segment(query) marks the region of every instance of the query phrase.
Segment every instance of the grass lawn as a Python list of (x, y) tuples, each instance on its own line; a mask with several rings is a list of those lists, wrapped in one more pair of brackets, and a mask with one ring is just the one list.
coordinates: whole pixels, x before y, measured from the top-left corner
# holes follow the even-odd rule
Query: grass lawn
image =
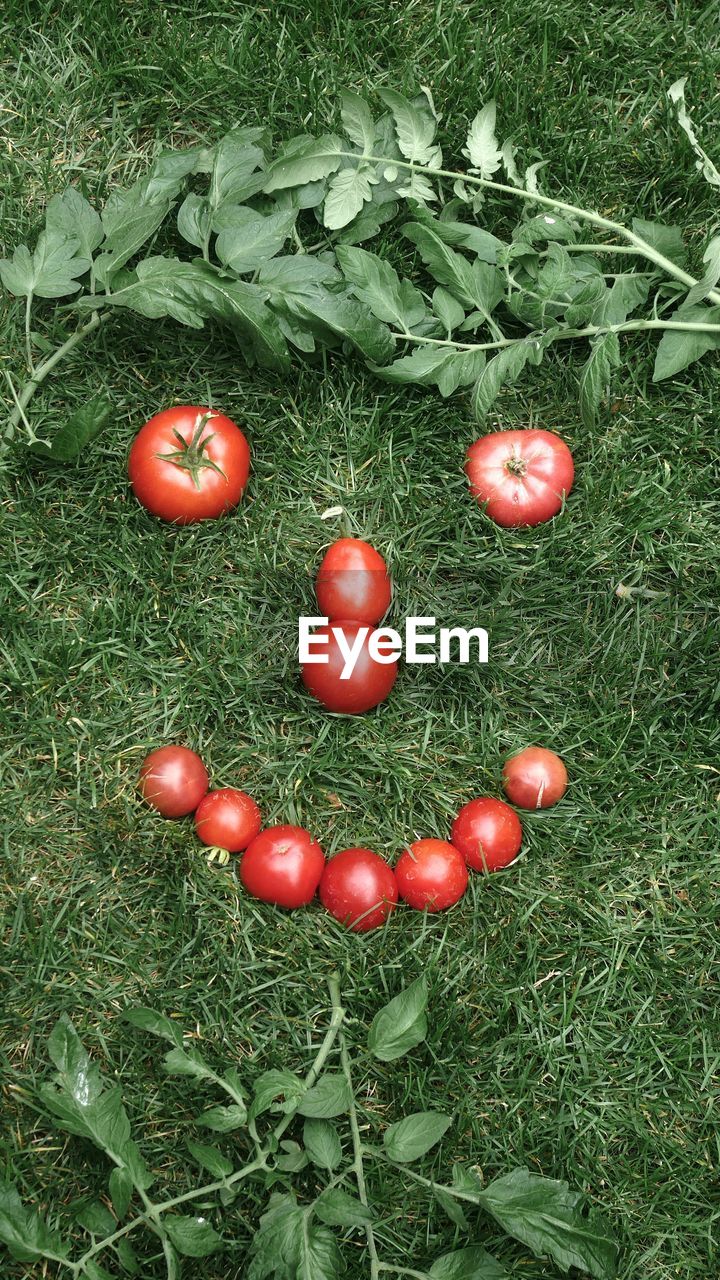
[[(719, 1271), (712, 1221), (717, 1172), (718, 817), (717, 615), (720, 550), (715, 464), (720, 375), (714, 356), (658, 387), (651, 383), (653, 344), (628, 342), (612, 408), (589, 434), (577, 415), (576, 373), (585, 352), (554, 354), (497, 402), (491, 425), (557, 428), (573, 449), (578, 479), (563, 517), (532, 531), (497, 530), (468, 498), (460, 462), (476, 434), (466, 397), (387, 387), (351, 359), (295, 365), (289, 378), (247, 369), (231, 336), (120, 314), (35, 397), (33, 413), (61, 414), (107, 387), (116, 416), (79, 464), (52, 470), (15, 451), (2, 491), (2, 761), (5, 789), (0, 895), (2, 1171), (46, 1212), (107, 1187), (107, 1165), (80, 1140), (55, 1133), (35, 1101), (34, 1086), (48, 1075), (46, 1036), (66, 1011), (106, 1074), (120, 1082), (139, 1144), (170, 1195), (197, 1184), (184, 1142), (198, 1099), (162, 1073), (154, 1044), (120, 1020), (125, 1006), (142, 1003), (175, 1015), (219, 1066), (234, 1063), (248, 1080), (272, 1065), (305, 1070), (328, 1022), (327, 976), (339, 970), (352, 1041), (361, 1047), (376, 1008), (423, 972), (431, 986), (429, 1042), (402, 1063), (361, 1066), (361, 1123), (436, 1107), (457, 1117), (430, 1167), (444, 1177), (454, 1159), (476, 1163), (488, 1179), (521, 1164), (582, 1189), (619, 1229), (622, 1280), (705, 1280)], [(447, 154), (459, 163), (467, 122), (482, 101), (497, 96), (503, 123), (529, 159), (547, 158), (546, 188), (625, 222), (635, 215), (681, 223), (695, 252), (719, 213), (664, 102), (668, 84), (688, 72), (690, 101), (717, 163), (718, 50), (708, 4), (539, 0), (534, 4), (404, 0), (265, 4), (89, 0), (85, 7), (8, 0), (0, 19), (2, 250), (37, 232), (48, 196), (80, 181), (91, 198), (135, 177), (160, 146), (214, 139), (236, 123), (271, 123), (277, 139), (333, 123), (338, 88), (432, 86)], [(572, 787), (557, 809), (526, 816), (524, 856), (509, 874), (473, 879), (466, 899), (446, 917), (399, 912), (385, 932), (350, 938), (319, 907), (287, 915), (244, 898), (232, 869), (208, 868), (187, 823), (165, 823), (138, 802), (134, 779), (148, 749), (176, 739), (202, 751), (216, 784), (246, 786), (271, 822), (304, 822), (329, 852), (361, 844), (393, 857), (413, 837), (446, 834), (458, 806), (475, 794), (498, 794), (502, 759), (530, 741), (556, 748), (568, 763)], [(325, 715), (299, 685), (295, 649), (297, 613), (313, 611), (312, 578), (322, 549), (342, 532), (367, 537), (389, 557), (396, 586), (394, 617), (431, 612), (449, 623), (480, 621), (491, 631), (489, 667), (406, 668), (387, 704), (357, 720)], [(249, 493), (234, 517), (184, 530), (161, 524), (139, 508), (126, 486), (126, 453), (137, 427), (161, 406), (211, 401), (244, 426), (254, 454)], [(453, 1245), (457, 1232), (431, 1196), (388, 1173), (370, 1182), (383, 1258), (420, 1270)], [(193, 1280), (240, 1278), (262, 1201), (249, 1192), (225, 1217), (226, 1254), (187, 1263)], [(472, 1233), (525, 1280), (558, 1274), (477, 1216)], [(23, 360), (22, 307), (1, 296), (2, 362), (20, 380)], [(343, 1246), (350, 1280), (369, 1274), (359, 1234)], [(46, 1274), (3, 1257), (6, 1280)], [(486, 223), (501, 235), (508, 206), (489, 202)], [(35, 327), (52, 338), (55, 310), (39, 303)]]

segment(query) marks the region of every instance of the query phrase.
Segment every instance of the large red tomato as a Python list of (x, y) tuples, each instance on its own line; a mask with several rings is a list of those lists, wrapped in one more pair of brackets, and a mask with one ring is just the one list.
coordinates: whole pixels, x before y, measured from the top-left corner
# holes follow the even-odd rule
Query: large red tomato
[(261, 815), (258, 805), (250, 796), (241, 790), (226, 788), (207, 792), (195, 812), (195, 826), (198, 837), (204, 844), (236, 853), (244, 850), (258, 834), (261, 828)]
[(509, 799), (520, 807), (530, 809), (546, 808), (555, 804), (565, 792), (568, 781), (567, 770), (561, 758), (549, 749), (531, 746), (507, 761), (503, 770), (503, 784)]
[(207, 792), (209, 783), (208, 775), (201, 759), (195, 752), (183, 746), (169, 745), (158, 749), (148, 755), (143, 762), (140, 771), (139, 788), (144, 799), (164, 817), (177, 818), (193, 813)]
[(435, 913), (454, 905), (464, 894), (468, 881), (467, 865), (462, 855), (453, 845), (439, 839), (422, 839), (412, 844), (401, 855), (395, 867), (395, 873), (400, 895), (412, 908)]
[(471, 801), (461, 808), (453, 824), (451, 835), (452, 844), (461, 852), (470, 867), (480, 871), (495, 871), (510, 864), (517, 857), (522, 841), (522, 826), (515, 811), (502, 801), (489, 797), (481, 797)]
[(319, 895), (324, 906), (335, 918), (352, 930), (358, 932), (368, 931), (382, 925), (391, 913), (398, 899), (398, 887), (394, 872), (382, 858), (366, 848), (351, 848), (338, 853), (327, 863), (320, 882)]
[(207, 408), (196, 406), (177, 406), (157, 414), (141, 428), (132, 445), (128, 463), (130, 481), (136, 497), (149, 511), (165, 520), (184, 525), (218, 516), (237, 505), (247, 483), (250, 465), (250, 450), (244, 434), (230, 419)]
[(244, 886), (251, 895), (263, 901), (287, 908), (293, 908), (305, 905), (311, 901), (318, 887), (325, 864), (323, 851), (307, 830), (294, 825), (281, 825), (263, 830), (249, 845), (240, 862), (240, 877)]
[(386, 564), (382, 556), (367, 542), (353, 538), (342, 538), (335, 542), (327, 551), (321, 563), (316, 582), (316, 594), (321, 611), (331, 622), (336, 619), (348, 619), (371, 624), (377, 623), (387, 610), (391, 596), (391, 586)]
[[(357, 715), (376, 706), (388, 696), (398, 675), (398, 658), (379, 640), (378, 653), (387, 655), (388, 661), (384, 663), (375, 660), (368, 651), (374, 629), (366, 624), (345, 620), (338, 620), (314, 631), (311, 641), (312, 652), (319, 656), (328, 655), (327, 663), (302, 663), (302, 679), (309, 692), (331, 711)], [(362, 641), (354, 671), (344, 680), (341, 675), (346, 665), (346, 658), (338, 643), (336, 632), (340, 631), (348, 648), (352, 648), (362, 630), (368, 632)]]
[(526, 429), (492, 433), (478, 439), (468, 450), (465, 470), (471, 485), (471, 492), (486, 508), (487, 516), (503, 527), (532, 526), (546, 521), (560, 511), (564, 496), (570, 492), (574, 477), (574, 466), (572, 456), (566, 444), (556, 435), (541, 429)]

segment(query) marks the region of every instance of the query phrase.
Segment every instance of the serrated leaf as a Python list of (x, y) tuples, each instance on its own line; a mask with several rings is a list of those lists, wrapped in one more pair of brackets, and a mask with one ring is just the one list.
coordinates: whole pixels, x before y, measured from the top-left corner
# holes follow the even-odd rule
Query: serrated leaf
[(482, 261), (493, 265), (497, 262), (498, 252), (506, 247), (502, 241), (484, 229), (470, 224), (440, 217), (436, 218), (430, 212), (420, 210), (416, 215), (416, 221), (425, 221), (425, 225), (430, 226), (434, 234), (448, 246), (465, 248)]
[[(250, 1114), (253, 1119), (269, 1110), (279, 1111), (289, 1113), (295, 1110), (295, 1106), (305, 1091), (305, 1083), (292, 1072), (272, 1069), (265, 1072), (256, 1080)], [(284, 1101), (278, 1105), (274, 1105), (280, 1097)]]
[(33, 1209), (23, 1205), (15, 1185), (0, 1181), (0, 1239), (16, 1261), (26, 1263), (37, 1261), (47, 1258), (60, 1261), (68, 1257), (68, 1247), (57, 1232), (51, 1229), (42, 1217)]
[(140, 180), (128, 189), (112, 192), (102, 211), (102, 222), (106, 237), (105, 252), (96, 259), (93, 268), (96, 279), (105, 287), (109, 287), (115, 275), (158, 229), (171, 209), (187, 178), (194, 170), (198, 156), (198, 148), (187, 152), (167, 153), (159, 157), (145, 178)]
[(164, 1015), (149, 1008), (140, 1006), (125, 1010), (122, 1016), (125, 1021), (136, 1028), (165, 1039), (178, 1048), (183, 1048), (183, 1038), (181, 1028), (174, 1022)]
[[(527, 280), (523, 272), (519, 277), (520, 289), (512, 293), (507, 304), (511, 313), (532, 329), (542, 329), (553, 325), (571, 302), (578, 285), (578, 277), (576, 265), (562, 244), (554, 242), (549, 245), (544, 262), (537, 275)], [(527, 283), (527, 288), (523, 289), (522, 284)]]
[(330, 181), (323, 212), (323, 223), (329, 230), (338, 230), (346, 226), (360, 211), (365, 203), (372, 199), (372, 187), (371, 183), (372, 171), (362, 166), (355, 168), (345, 168), (336, 173)]
[(267, 136), (266, 130), (261, 127), (248, 127), (232, 130), (222, 138), (215, 148), (208, 197), (208, 202), (212, 214), (226, 203), (241, 203), (261, 190), (265, 182), (265, 156), (263, 146)]
[(509, 1280), (509, 1274), (500, 1262), (479, 1245), (472, 1245), (444, 1255), (437, 1259), (430, 1268), (429, 1274), (430, 1280)]
[(626, 319), (638, 306), (646, 301), (649, 293), (650, 285), (647, 278), (634, 274), (629, 274), (616, 277), (612, 286), (600, 300), (591, 317), (592, 323), (603, 326), (622, 324)]
[(276, 1168), (284, 1172), (298, 1172), (307, 1167), (309, 1162), (308, 1157), (300, 1145), (294, 1141), (284, 1140), (280, 1144), (283, 1154), (276, 1157)]
[[(29, 447), (33, 454), (48, 461), (64, 462), (73, 460), (81, 454), (88, 443), (100, 433), (111, 414), (113, 406), (105, 396), (99, 395), (88, 402), (80, 406), (52, 437), (48, 442), (35, 441)], [(48, 429), (43, 425), (43, 432)]]
[(420, 1158), (439, 1142), (452, 1123), (452, 1117), (438, 1112), (422, 1112), (410, 1115), (388, 1128), (383, 1135), (383, 1145), (386, 1153), (391, 1160), (400, 1163), (410, 1163)]
[(274, 1192), (271, 1196), (267, 1209), (260, 1219), (260, 1224), (250, 1247), (254, 1256), (247, 1273), (247, 1280), (263, 1280), (272, 1273), (278, 1272), (282, 1280), (295, 1280), (302, 1244), (302, 1238), (307, 1219), (306, 1211), (299, 1207), (293, 1195)]
[(89, 260), (96, 248), (101, 244), (105, 234), (100, 216), (77, 188), (69, 187), (61, 194), (54, 195), (48, 203), (46, 214), (46, 230), (51, 234), (55, 234), (77, 242), (79, 256)]
[(0, 278), (5, 288), (15, 296), (36, 296), (44, 298), (59, 298), (78, 291), (81, 287), (79, 279), (90, 267), (90, 258), (78, 256), (79, 242), (77, 238), (69, 239), (62, 231), (49, 230), (41, 233), (33, 253), (24, 245), (17, 246), (11, 259), (0, 260)]
[(216, 1106), (204, 1112), (195, 1119), (195, 1124), (219, 1133), (227, 1133), (243, 1127), (247, 1120), (247, 1112), (246, 1108), (237, 1103), (224, 1106)]
[(310, 1225), (302, 1234), (299, 1260), (295, 1280), (336, 1280), (344, 1271), (344, 1264), (335, 1236), (324, 1227)]
[(368, 1047), (373, 1056), (383, 1062), (395, 1061), (424, 1040), (428, 1026), (426, 1014), (428, 990), (425, 978), (421, 976), (403, 990), (379, 1011), (373, 1019), (368, 1038)]
[(479, 377), (473, 393), (473, 411), (478, 422), (483, 422), (502, 387), (515, 382), (530, 359), (537, 363), (537, 357), (542, 355), (542, 345), (538, 339), (530, 337), (498, 352), (496, 356), (489, 360)]
[(539, 194), (539, 185), (537, 179), (537, 174), (550, 162), (543, 160), (531, 164), (526, 170), (525, 175), (524, 184), (527, 190), (534, 194)]
[(395, 90), (383, 87), (377, 91), (385, 104), (389, 107), (395, 122), (397, 141), (401, 154), (408, 160), (424, 166), (440, 167), (442, 163), (442, 154), (439, 147), (433, 144), (437, 123), (432, 110), (415, 105)]
[(465, 321), (465, 310), (449, 292), (439, 285), (433, 292), (432, 299), (434, 312), (441, 322), (448, 336)]
[(334, 135), (327, 135), (317, 138), (307, 135), (302, 135), (287, 142), (268, 169), (263, 189), (268, 193), (288, 187), (297, 186), (327, 177), (338, 169), (342, 160), (342, 153), (345, 149), (341, 139)]
[(443, 1187), (433, 1185), (433, 1193), (439, 1204), (450, 1220), (464, 1232), (468, 1233), (470, 1229), (466, 1216), (459, 1202), (448, 1192)]
[(315, 1214), (328, 1226), (354, 1227), (361, 1228), (375, 1220), (371, 1209), (360, 1201), (357, 1197), (350, 1195), (339, 1188), (330, 1188), (322, 1193), (315, 1203)]
[(305, 1122), (303, 1129), (303, 1143), (310, 1159), (317, 1167), (332, 1171), (340, 1164), (342, 1157), (342, 1152), (340, 1139), (335, 1128), (328, 1120), (308, 1118)]
[(687, 76), (674, 82), (667, 92), (672, 103), (676, 105), (678, 121), (686, 135), (697, 157), (696, 168), (700, 171), (707, 182), (714, 187), (720, 187), (720, 173), (701, 145), (693, 126), (685, 105), (684, 88), (687, 80)]
[(632, 221), (632, 231), (663, 255), (678, 265), (685, 265), (687, 258), (687, 251), (681, 229), (658, 222), (647, 221), (635, 217)]
[(207, 1257), (222, 1247), (222, 1239), (206, 1219), (199, 1217), (163, 1214), (163, 1225), (168, 1234), (173, 1245), (181, 1255), (189, 1257)]
[(220, 261), (237, 273), (254, 272), (261, 264), (279, 253), (287, 238), (291, 235), (297, 216), (295, 209), (264, 216), (248, 206), (236, 205), (225, 205), (213, 219), (213, 229), (219, 233), (215, 244), (215, 251)]
[(119, 1221), (125, 1217), (130, 1204), (133, 1192), (133, 1184), (129, 1174), (126, 1169), (117, 1167), (112, 1170), (109, 1180), (109, 1189), (114, 1211)]
[(716, 235), (708, 243), (703, 255), (703, 262), (706, 267), (703, 278), (689, 291), (684, 305), (693, 305), (703, 300), (716, 285), (720, 279), (720, 236)]
[(565, 1272), (574, 1267), (598, 1280), (613, 1280), (617, 1273), (617, 1244), (608, 1226), (597, 1212), (584, 1213), (582, 1195), (569, 1190), (567, 1183), (539, 1176), (524, 1169), (517, 1169), (491, 1183), (480, 1197), (480, 1202), (503, 1229), (527, 1246), (540, 1258), (550, 1258)]
[(356, 219), (339, 234), (338, 242), (345, 245), (352, 245), (359, 244), (374, 237), (385, 223), (392, 220), (397, 212), (397, 204), (393, 202), (381, 204), (374, 203), (378, 187), (373, 187), (373, 203), (366, 205)]
[(509, 138), (502, 144), (501, 151), (502, 162), (509, 182), (518, 187), (522, 186), (522, 179), (515, 162), (515, 158), (517, 154), (517, 149)]
[(349, 1111), (352, 1104), (352, 1096), (344, 1074), (328, 1072), (319, 1079), (317, 1083), (304, 1093), (298, 1107), (298, 1113), (305, 1117), (323, 1119), (333, 1118)]
[(116, 1229), (115, 1219), (106, 1206), (100, 1200), (94, 1200), (83, 1205), (80, 1209), (75, 1211), (76, 1221), (87, 1231), (96, 1236), (104, 1237), (112, 1234)]
[(372, 366), (373, 371), (384, 380), (396, 383), (414, 383), (425, 386), (436, 385), (444, 397), (448, 397), (461, 386), (469, 386), (476, 382), (485, 366), (485, 353), (481, 350), (458, 351), (454, 348), (434, 347), (415, 347), (410, 354), (382, 367)]
[(211, 209), (207, 199), (191, 192), (186, 197), (178, 211), (177, 220), (178, 231), (188, 243), (203, 250), (209, 241), (211, 230)]
[(395, 340), (386, 325), (377, 319), (367, 306), (349, 295), (330, 291), (321, 285), (308, 288), (304, 293), (287, 295), (280, 301), (273, 299), (273, 305), (282, 307), (314, 333), (321, 336), (330, 335), (349, 342), (359, 350), (368, 360), (382, 363), (392, 356), (395, 345)]
[(354, 144), (362, 149), (363, 154), (369, 155), (373, 153), (375, 137), (375, 124), (368, 103), (361, 97), (352, 91), (344, 90), (340, 94), (341, 106), (341, 118), (344, 131)]
[(556, 214), (543, 212), (518, 224), (513, 233), (513, 240), (517, 243), (527, 243), (533, 245), (546, 241), (551, 242), (573, 243), (577, 241), (577, 229), (572, 223)]
[(232, 1173), (234, 1165), (229, 1161), (218, 1148), (195, 1141), (187, 1137), (186, 1142), (188, 1150), (201, 1166), (216, 1178), (223, 1178)]
[(436, 191), (429, 179), (423, 173), (412, 172), (402, 185), (397, 186), (397, 194), (407, 199), (422, 205), (429, 203), (437, 202), (438, 198)]
[(135, 1276), (139, 1274), (139, 1268), (135, 1253), (129, 1241), (125, 1239), (121, 1239), (116, 1243), (115, 1248), (118, 1259), (122, 1268), (125, 1273), (131, 1276)]
[(497, 305), (504, 293), (504, 282), (502, 274), (499, 270), (477, 259), (472, 263), (448, 246), (435, 226), (413, 221), (401, 227), (403, 234), (416, 245), (423, 259), (437, 282), (444, 286), (462, 303), (489, 315)]
[(589, 324), (592, 318), (601, 312), (601, 308), (608, 301), (610, 292), (602, 275), (578, 284), (577, 290), (573, 292), (572, 302), (567, 306), (564, 313), (566, 322), (571, 328), (581, 328)]
[[(708, 351), (720, 348), (720, 334), (698, 331), (667, 330), (663, 333), (656, 355), (653, 377), (654, 382), (676, 375), (702, 356)], [(684, 305), (669, 317), (672, 321), (686, 321), (690, 323), (707, 323), (720, 325), (720, 307), (688, 306)]]
[(496, 113), (496, 103), (492, 100), (478, 112), (471, 124), (467, 140), (467, 150), (463, 153), (469, 158), (472, 169), (477, 170), (482, 178), (491, 179), (501, 165), (502, 155), (495, 133)]
[(199, 1079), (213, 1079), (213, 1073), (197, 1052), (188, 1053), (182, 1049), (173, 1048), (165, 1056), (163, 1062), (164, 1069), (168, 1074), (181, 1076), (192, 1077)]
[(620, 363), (620, 346), (617, 334), (611, 331), (592, 340), (590, 345), (591, 349), (590, 355), (582, 370), (579, 384), (580, 410), (583, 423), (589, 430), (596, 424), (598, 409), (607, 390), (611, 373)]
[(337, 259), (345, 277), (351, 284), (355, 295), (369, 307), (373, 314), (381, 320), (405, 330), (411, 330), (426, 316), (427, 310), (421, 294), (409, 281), (401, 279), (389, 263), (372, 253), (358, 248), (339, 246), (336, 251)]
[(116, 1280), (109, 1272), (93, 1259), (89, 1259), (84, 1265), (84, 1271), (88, 1280)]

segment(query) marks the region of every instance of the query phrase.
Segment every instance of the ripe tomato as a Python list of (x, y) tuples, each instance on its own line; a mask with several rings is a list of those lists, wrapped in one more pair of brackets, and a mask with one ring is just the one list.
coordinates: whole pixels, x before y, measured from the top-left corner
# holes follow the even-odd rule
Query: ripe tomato
[(246, 849), (240, 864), (240, 878), (247, 891), (256, 898), (286, 908), (295, 908), (309, 903), (317, 890), (325, 864), (323, 851), (307, 830), (294, 825), (281, 825), (262, 830)]
[(529, 809), (547, 808), (555, 804), (563, 795), (567, 787), (568, 777), (566, 768), (560, 757), (548, 749), (531, 746), (508, 760), (503, 768), (503, 782), (506, 793), (513, 804)]
[(453, 845), (439, 839), (422, 839), (412, 844), (401, 855), (394, 869), (400, 895), (413, 909), (438, 912), (455, 904), (464, 894), (468, 881), (467, 865), (462, 855)]
[(467, 451), (466, 470), (473, 496), (486, 506), (486, 515), (503, 527), (533, 526), (549, 519), (560, 511), (564, 496), (570, 492), (574, 477), (574, 466), (572, 456), (566, 444), (552, 433), (537, 428), (492, 433), (478, 439)]
[(338, 853), (327, 863), (320, 882), (319, 895), (324, 906), (334, 917), (353, 931), (364, 932), (384, 924), (398, 900), (398, 888), (394, 872), (382, 858), (366, 848), (351, 848)]
[(129, 457), (129, 478), (136, 497), (149, 511), (163, 519), (183, 525), (215, 517), (236, 506), (247, 483), (250, 465), (250, 450), (244, 434), (230, 419), (207, 408), (195, 406), (177, 406), (159, 413), (146, 422), (134, 440)]
[(164, 817), (177, 818), (193, 813), (207, 792), (209, 783), (208, 774), (199, 756), (185, 746), (169, 745), (158, 749), (148, 755), (143, 762), (140, 771), (139, 788), (144, 799)]
[(371, 624), (377, 623), (387, 610), (391, 596), (391, 586), (386, 564), (382, 556), (367, 542), (353, 538), (342, 538), (335, 542), (327, 551), (321, 563), (316, 582), (316, 594), (321, 611), (331, 622), (336, 619), (348, 619)]
[(206, 845), (220, 848), (232, 853), (243, 851), (258, 834), (261, 828), (261, 814), (256, 802), (241, 790), (228, 788), (209, 791), (202, 800), (195, 813), (195, 826), (198, 837)]
[[(388, 655), (390, 661), (383, 663), (373, 660), (368, 648), (374, 628), (356, 621), (340, 620), (316, 629), (312, 638), (313, 653), (329, 657), (325, 664), (302, 663), (302, 679), (309, 692), (331, 711), (357, 715), (376, 706), (388, 696), (395, 682), (398, 672), (398, 659), (380, 644), (379, 651)], [(341, 674), (346, 664), (346, 659), (337, 641), (335, 631), (340, 630), (348, 647), (353, 647), (359, 632), (363, 629), (367, 631), (354, 669), (347, 679), (342, 679)]]
[(508, 865), (517, 857), (522, 841), (522, 827), (516, 813), (505, 802), (489, 797), (481, 797), (471, 801), (461, 808), (452, 826), (451, 841), (474, 870), (491, 872)]

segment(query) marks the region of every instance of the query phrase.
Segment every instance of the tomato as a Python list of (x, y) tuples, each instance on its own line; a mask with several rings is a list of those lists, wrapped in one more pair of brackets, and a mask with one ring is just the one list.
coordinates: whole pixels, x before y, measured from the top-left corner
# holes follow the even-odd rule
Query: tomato
[(503, 784), (508, 798), (519, 807), (530, 809), (546, 808), (555, 804), (564, 794), (568, 781), (567, 770), (561, 758), (549, 749), (531, 746), (508, 760), (503, 768)]
[(462, 855), (453, 845), (439, 839), (422, 839), (409, 846), (401, 855), (395, 867), (395, 874), (400, 895), (413, 909), (438, 912), (455, 904), (464, 894), (468, 881), (467, 865)]
[(522, 841), (522, 828), (517, 814), (505, 802), (489, 797), (480, 797), (471, 801), (461, 808), (452, 826), (451, 837), (452, 843), (461, 853), (470, 867), (476, 870), (492, 872), (508, 865), (517, 857)]
[(391, 585), (386, 564), (382, 556), (367, 542), (353, 538), (342, 538), (335, 542), (327, 551), (321, 563), (316, 582), (316, 594), (321, 611), (331, 622), (336, 619), (348, 619), (373, 624), (379, 621), (389, 606), (391, 595)]
[[(328, 656), (328, 663), (320, 664), (306, 662), (302, 664), (302, 679), (309, 692), (331, 711), (358, 715), (376, 706), (388, 696), (397, 678), (398, 666), (397, 658), (380, 640), (378, 650), (390, 660), (382, 663), (373, 659), (369, 651), (369, 644), (376, 629), (356, 621), (340, 620), (315, 630), (311, 639), (313, 654)], [(359, 634), (363, 629), (367, 633), (364, 637), (354, 669), (347, 679), (340, 678), (346, 664), (346, 658), (339, 645), (335, 634), (339, 629), (349, 649), (355, 644)]]
[(574, 464), (569, 448), (558, 436), (540, 429), (525, 429), (492, 433), (478, 439), (468, 450), (465, 470), (471, 485), (471, 492), (485, 507), (487, 515), (498, 524), (505, 527), (533, 526), (548, 520), (560, 511), (564, 496), (570, 492), (574, 477)]
[(137, 498), (149, 511), (165, 520), (182, 525), (216, 517), (237, 505), (247, 483), (250, 465), (250, 450), (244, 434), (230, 419), (207, 408), (195, 406), (177, 406), (159, 413), (146, 422), (136, 437), (130, 451), (128, 468), (131, 485)]
[(330, 914), (353, 931), (365, 932), (382, 925), (389, 916), (398, 900), (398, 887), (394, 872), (382, 858), (366, 848), (351, 848), (338, 853), (327, 863), (320, 882), (319, 893), (321, 901)]
[(244, 850), (261, 830), (261, 813), (255, 801), (242, 790), (227, 788), (209, 791), (202, 800), (195, 813), (195, 826), (198, 837), (204, 844), (235, 853)]
[(140, 771), (139, 788), (144, 799), (164, 817), (177, 818), (193, 813), (207, 792), (209, 784), (208, 774), (202, 761), (196, 753), (184, 746), (169, 745), (158, 749), (148, 755), (143, 762)]
[(305, 905), (311, 901), (318, 887), (325, 865), (324, 855), (319, 845), (305, 829), (290, 824), (263, 829), (252, 841), (244, 853), (240, 865), (240, 877), (244, 886), (251, 895), (263, 901), (287, 908), (293, 908)]

